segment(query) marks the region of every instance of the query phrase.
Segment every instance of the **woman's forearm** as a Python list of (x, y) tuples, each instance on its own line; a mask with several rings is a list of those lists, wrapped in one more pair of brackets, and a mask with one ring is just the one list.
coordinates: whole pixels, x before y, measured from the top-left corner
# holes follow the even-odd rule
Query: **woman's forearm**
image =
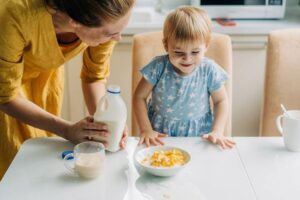
[(86, 105), (90, 115), (92, 115), (94, 114), (96, 110), (97, 104), (100, 99), (105, 93), (105, 85), (103, 82), (99, 82), (87, 83), (83, 81), (82, 82), (82, 89)]
[(65, 137), (68, 128), (71, 124), (71, 122), (69, 122), (50, 113), (44, 110), (35, 104), (27, 100), (20, 96), (17, 96), (16, 98), (9, 102), (8, 103), (0, 104), (0, 110), (5, 113), (25, 123), (37, 128), (50, 132), (54, 133), (60, 136)]

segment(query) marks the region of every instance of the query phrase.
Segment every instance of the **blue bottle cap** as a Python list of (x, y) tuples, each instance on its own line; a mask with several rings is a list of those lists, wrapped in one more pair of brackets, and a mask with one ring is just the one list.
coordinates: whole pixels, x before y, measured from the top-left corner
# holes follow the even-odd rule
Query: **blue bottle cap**
[(119, 94), (120, 92), (120, 86), (116, 85), (110, 85), (107, 87), (107, 91), (110, 93), (115, 94)]
[[(63, 151), (61, 155), (61, 156), (63, 160), (65, 156), (71, 153), (73, 153), (73, 151), (71, 150), (67, 150)], [(71, 156), (66, 160), (68, 160), (75, 159), (73, 158), (75, 157)]]

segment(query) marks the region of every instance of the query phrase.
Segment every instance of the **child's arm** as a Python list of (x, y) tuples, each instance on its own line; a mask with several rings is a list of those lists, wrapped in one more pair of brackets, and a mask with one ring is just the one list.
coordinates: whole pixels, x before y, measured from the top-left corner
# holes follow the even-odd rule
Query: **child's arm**
[(231, 148), (235, 145), (235, 142), (224, 137), (224, 130), (228, 114), (228, 99), (226, 91), (224, 86), (220, 86), (222, 87), (215, 91), (211, 94), (214, 106), (214, 120), (212, 128), (212, 131), (208, 134), (203, 135), (203, 138), (207, 139), (213, 143), (219, 145), (224, 149)]
[(145, 143), (147, 147), (148, 146), (152, 145), (164, 144), (159, 137), (163, 137), (167, 135), (166, 134), (162, 134), (157, 132), (153, 130), (149, 119), (147, 113), (147, 98), (150, 94), (153, 88), (153, 86), (147, 82), (144, 78), (142, 78), (138, 85), (133, 98), (133, 104), (134, 110), (139, 127), (141, 132), (140, 133), (140, 139), (139, 144)]

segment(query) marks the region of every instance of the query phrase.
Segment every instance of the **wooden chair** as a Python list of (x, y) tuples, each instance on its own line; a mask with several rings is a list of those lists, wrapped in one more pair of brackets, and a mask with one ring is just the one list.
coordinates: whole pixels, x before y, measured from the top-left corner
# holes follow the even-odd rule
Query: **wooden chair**
[[(158, 55), (164, 54), (165, 52), (162, 42), (163, 37), (162, 32), (149, 32), (135, 35), (133, 39), (132, 60), (133, 73), (132, 80), (132, 93), (133, 95), (141, 76), (138, 70), (141, 68), (149, 62), (150, 62), (152, 58)], [(211, 42), (207, 51), (206, 56), (214, 60), (221, 66), (222, 66), (229, 76), (229, 80), (227, 81), (225, 86), (228, 93), (230, 109), (229, 107), (229, 115), (226, 127), (225, 128), (225, 135), (230, 137), (231, 133), (231, 116), (232, 86), (232, 49), (231, 40), (229, 36), (223, 34), (219, 34), (213, 33)], [(138, 127), (133, 110), (132, 111), (132, 131), (133, 135), (138, 135), (139, 131)]]
[(280, 30), (271, 32), (268, 37), (267, 54), (265, 76), (265, 82), (263, 104), (260, 123), (260, 136), (276, 136), (280, 135), (276, 127), (276, 117), (282, 113), (280, 106), (281, 102), (288, 109), (300, 109), (300, 86), (299, 82), (300, 76), (300, 29), (287, 29), (285, 30)]

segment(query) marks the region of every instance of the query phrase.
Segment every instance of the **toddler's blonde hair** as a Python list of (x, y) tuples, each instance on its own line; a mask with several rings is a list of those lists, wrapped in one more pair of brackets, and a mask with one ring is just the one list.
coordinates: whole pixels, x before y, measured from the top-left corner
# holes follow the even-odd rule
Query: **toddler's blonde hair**
[(209, 44), (211, 37), (211, 19), (204, 10), (197, 7), (191, 6), (182, 6), (169, 13), (164, 23), (163, 34), (163, 41), (165, 48), (170, 40), (178, 42), (184, 45), (191, 42), (198, 42), (202, 44), (204, 43), (207, 45)]

